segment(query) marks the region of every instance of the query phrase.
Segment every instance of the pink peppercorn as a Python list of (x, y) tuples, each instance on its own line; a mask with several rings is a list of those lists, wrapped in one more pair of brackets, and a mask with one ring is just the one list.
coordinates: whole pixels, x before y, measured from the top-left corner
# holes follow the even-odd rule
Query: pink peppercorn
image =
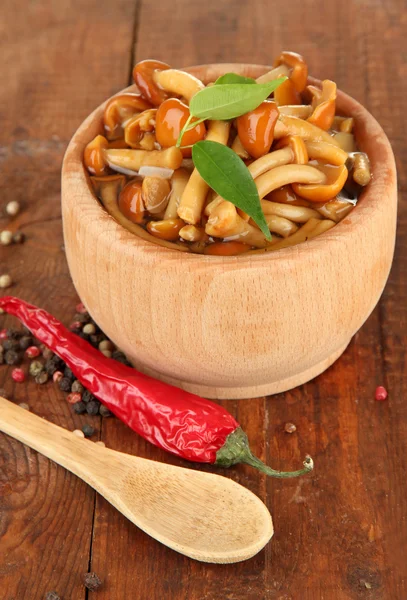
[(77, 330), (81, 329), (82, 324), (78, 321), (75, 321), (70, 324), (69, 329), (75, 331), (73, 330)]
[(386, 400), (388, 396), (388, 392), (387, 391), (383, 386), (379, 386), (376, 388), (375, 395), (375, 400), (378, 401), (382, 401)]
[(4, 340), (8, 338), (7, 330), (5, 329), (1, 329), (0, 332), (0, 340)]
[(39, 356), (40, 354), (40, 350), (38, 347), (34, 346), (31, 346), (26, 349), (25, 353), (28, 358), (35, 358)]
[(82, 302), (81, 302), (76, 305), (76, 312), (80, 314), (85, 314), (87, 312), (86, 308)]
[(60, 371), (55, 371), (53, 375), (53, 382), (55, 383), (59, 383), (64, 376), (62, 372)]
[(20, 368), (14, 368), (12, 371), (11, 376), (14, 381), (20, 383), (25, 381), (26, 377), (25, 372)]
[(82, 400), (82, 396), (80, 393), (76, 392), (71, 392), (73, 393), (68, 394), (67, 399), (68, 403), (73, 404), (75, 404), (81, 401)]

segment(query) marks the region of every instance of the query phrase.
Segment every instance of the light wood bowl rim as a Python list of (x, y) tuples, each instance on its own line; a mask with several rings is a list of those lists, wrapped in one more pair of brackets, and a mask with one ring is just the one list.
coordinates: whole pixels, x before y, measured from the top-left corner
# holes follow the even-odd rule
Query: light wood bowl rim
[[(362, 191), (357, 205), (343, 220), (330, 230), (307, 242), (275, 251), (250, 255), (228, 256), (214, 256), (183, 252), (164, 247), (139, 237), (127, 231), (108, 214), (94, 196), (89, 177), (82, 160), (84, 147), (91, 140), (85, 135), (89, 126), (95, 120), (101, 121), (104, 107), (109, 99), (97, 107), (82, 123), (73, 136), (64, 156), (62, 178), (76, 170), (75, 183), (83, 189), (82, 200), (86, 199), (86, 205), (97, 213), (91, 225), (98, 228), (100, 223), (107, 220), (114, 222), (118, 245), (124, 244), (128, 253), (130, 244), (137, 250), (148, 250), (153, 247), (158, 259), (175, 259), (185, 261), (195, 261), (197, 268), (207, 264), (218, 264), (236, 266), (237, 260), (240, 267), (259, 262), (269, 263), (274, 260), (303, 258), (307, 251), (331, 252), (334, 243), (338, 250), (349, 235), (357, 235), (361, 229), (366, 229), (375, 215), (375, 210), (383, 200), (383, 190), (391, 186), (396, 179), (396, 171), (393, 153), (387, 136), (375, 118), (357, 101), (338, 89), (337, 101), (338, 111), (355, 118), (356, 138), (360, 149), (368, 154), (371, 166), (372, 180), (366, 189)], [(215, 63), (188, 67), (183, 69), (199, 76), (203, 70), (216, 76), (231, 71), (257, 76), (272, 68), (266, 65), (233, 63)], [(129, 91), (137, 91), (137, 86), (133, 85), (117, 92), (114, 96)], [(309, 82), (315, 85), (322, 85), (320, 80), (309, 77)]]

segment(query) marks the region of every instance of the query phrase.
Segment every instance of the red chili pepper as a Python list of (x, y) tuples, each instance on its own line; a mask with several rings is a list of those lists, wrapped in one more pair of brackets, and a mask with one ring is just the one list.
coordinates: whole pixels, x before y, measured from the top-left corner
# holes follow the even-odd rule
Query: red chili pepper
[(247, 437), (236, 420), (222, 406), (193, 394), (156, 380), (114, 360), (106, 357), (87, 342), (70, 331), (47, 312), (14, 297), (2, 297), (0, 301), (0, 307), (6, 312), (15, 316), (43, 343), (61, 358), (85, 387), (93, 394), (115, 415), (146, 440), (167, 451), (188, 460), (219, 465), (226, 467), (242, 462), (249, 464), (270, 475), (281, 478), (299, 476), (312, 470), (314, 461), (307, 455), (303, 469), (291, 472), (282, 472), (273, 470), (252, 454), (249, 447)]

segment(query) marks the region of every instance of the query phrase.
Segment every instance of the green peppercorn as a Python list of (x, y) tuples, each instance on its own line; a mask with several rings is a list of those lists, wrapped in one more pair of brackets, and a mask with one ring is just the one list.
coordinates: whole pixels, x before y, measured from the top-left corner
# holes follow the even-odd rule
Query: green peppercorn
[(44, 384), (48, 381), (49, 377), (48, 373), (44, 371), (41, 371), (35, 378), (36, 383), (40, 384)]
[(43, 363), (37, 360), (34, 360), (30, 363), (29, 372), (31, 376), (36, 377), (44, 370), (44, 366)]
[(47, 347), (43, 349), (42, 354), (45, 360), (50, 360), (54, 355), (54, 353)]
[(81, 384), (79, 380), (76, 380), (72, 383), (71, 388), (71, 392), (77, 392), (81, 394), (84, 392), (84, 388), (82, 384)]

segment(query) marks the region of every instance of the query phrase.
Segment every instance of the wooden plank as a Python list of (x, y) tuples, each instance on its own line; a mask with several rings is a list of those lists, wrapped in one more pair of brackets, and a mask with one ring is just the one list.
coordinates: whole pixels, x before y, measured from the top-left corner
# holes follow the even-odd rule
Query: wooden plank
[[(0, 228), (22, 229), (28, 238), (23, 246), (0, 247), (0, 265), (10, 273), (16, 283), (9, 291), (48, 309), (64, 321), (72, 315), (77, 298), (70, 279), (64, 254), (60, 216), (60, 167), (67, 142), (80, 121), (103, 99), (126, 85), (133, 32), (132, 25), (136, 4), (131, 0), (120, 0), (114, 3), (90, 1), (85, 6), (76, 0), (61, 0), (57, 3), (8, 2), (2, 9), (0, 24), (0, 50), (3, 60), (3, 81), (0, 93), (1, 126), (0, 169), (1, 203), (14, 198), (22, 203), (23, 210), (13, 222), (0, 217)], [(87, 594), (80, 578), (88, 570), (95, 497), (94, 492), (79, 480), (29, 449), (0, 434), (0, 513), (1, 517), (0, 570), (1, 600), (42, 600), (48, 590), (57, 590), (64, 599), (83, 600)], [(92, 418), (75, 416), (59, 391), (51, 384), (41, 387), (32, 383), (12, 384), (10, 370), (3, 366), (0, 371), (0, 385), (14, 401), (28, 403), (34, 412), (71, 430), (80, 427)], [(15, 321), (2, 317), (1, 325), (15, 326)]]
[[(276, 533), (266, 550), (247, 563), (220, 566), (196, 564), (167, 550), (130, 526), (121, 516), (111, 512), (103, 500), (98, 499), (92, 560), (94, 570), (107, 573), (108, 587), (99, 592), (101, 600), (118, 600), (132, 592), (142, 599), (172, 598), (194, 600), (218, 598), (233, 599), (344, 599), (362, 598), (389, 599), (404, 597), (407, 573), (402, 554), (406, 530), (396, 524), (406, 521), (401, 477), (405, 476), (405, 410), (402, 405), (405, 377), (400, 384), (400, 373), (405, 366), (405, 357), (396, 352), (396, 358), (385, 355), (393, 350), (397, 324), (401, 324), (406, 335), (405, 302), (400, 304), (385, 346), (384, 366), (380, 335), (389, 320), (385, 313), (394, 309), (394, 299), (386, 309), (386, 298), (354, 339), (342, 359), (318, 379), (291, 392), (271, 398), (225, 403), (250, 434), (254, 450), (276, 468), (294, 469), (307, 451), (315, 457), (318, 466), (314, 475), (300, 480), (272, 481), (241, 465), (225, 473), (254, 491), (268, 504), (274, 516)], [(405, 93), (394, 92), (394, 76), (403, 70), (402, 59), (393, 60), (394, 43), (401, 45), (401, 2), (369, 3), (369, 20), (361, 19), (360, 4), (351, 0), (335, 5), (321, 2), (213, 1), (205, 2), (162, 1), (154, 10), (154, 28), (150, 28), (151, 5), (142, 2), (135, 53), (136, 61), (149, 57), (161, 59), (177, 67), (208, 62), (237, 62), (270, 63), (283, 46), (304, 53), (315, 76), (334, 79), (340, 87), (361, 101), (378, 117), (399, 150), (402, 146), (404, 124), (400, 105)], [(117, 421), (104, 422), (102, 435), (108, 446), (177, 464), (183, 464), (135, 438)], [(374, 401), (374, 389), (386, 379), (383, 365), (399, 399), (382, 405)], [(393, 299), (399, 293), (406, 271), (398, 257), (389, 288)], [(285, 422), (295, 422), (298, 431), (290, 435), (283, 430)], [(126, 570), (120, 570), (120, 556), (126, 555)], [(388, 411), (397, 409), (398, 422), (394, 423)], [(403, 468), (397, 464), (402, 452)], [(171, 35), (166, 34), (171, 21)]]

